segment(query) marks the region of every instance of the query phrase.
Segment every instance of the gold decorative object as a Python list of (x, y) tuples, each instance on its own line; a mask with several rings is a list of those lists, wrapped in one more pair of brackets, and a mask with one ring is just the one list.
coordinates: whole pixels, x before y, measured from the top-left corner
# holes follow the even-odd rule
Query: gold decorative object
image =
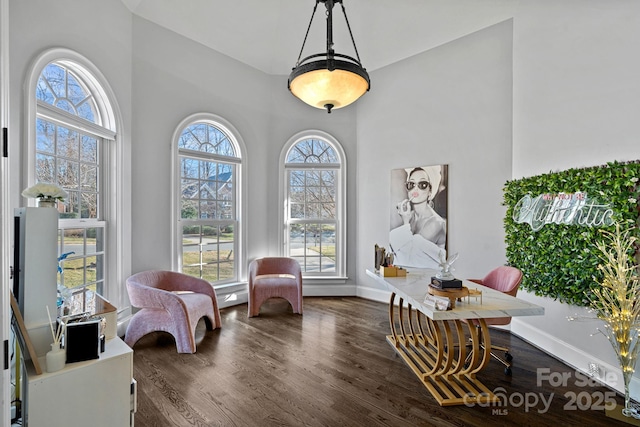
[(450, 302), (450, 306), (452, 309), (455, 308), (456, 301), (461, 299), (470, 295), (468, 287), (462, 286), (461, 288), (439, 289), (429, 285), (428, 288), (428, 293), (435, 296), (445, 297), (449, 298)]
[(632, 254), (635, 254), (635, 244), (638, 238), (632, 234), (635, 226), (622, 231), (617, 222), (615, 232), (600, 230), (605, 236), (605, 240), (597, 243), (597, 247), (600, 251), (603, 262), (597, 269), (603, 273), (602, 282), (590, 293), (586, 293), (591, 308), (599, 319), (604, 322), (605, 331), (601, 331), (609, 340), (615, 352), (621, 367), (625, 392), (625, 406), (622, 411), (623, 415), (640, 419), (640, 407), (631, 402), (629, 391), (630, 380), (634, 372), (637, 358), (640, 347), (639, 337), (640, 325), (640, 286), (638, 274), (638, 267)]

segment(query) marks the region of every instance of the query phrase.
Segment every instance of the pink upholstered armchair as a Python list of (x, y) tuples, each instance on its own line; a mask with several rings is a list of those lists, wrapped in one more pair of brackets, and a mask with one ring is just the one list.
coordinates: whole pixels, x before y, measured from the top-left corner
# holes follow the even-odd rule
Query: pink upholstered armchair
[(248, 292), (248, 317), (253, 317), (259, 315), (260, 308), (263, 302), (270, 298), (277, 297), (286, 299), (291, 305), (294, 313), (302, 314), (303, 310), (302, 285), (302, 275), (299, 263), (294, 258), (280, 257), (267, 257), (254, 260), (250, 263), (249, 269)]
[(215, 292), (211, 284), (205, 280), (177, 272), (152, 270), (138, 273), (128, 278), (126, 282), (129, 297), (132, 305), (142, 309), (134, 314), (126, 330), (125, 341), (131, 347), (143, 336), (154, 331), (162, 331), (167, 332), (174, 336), (178, 353), (196, 353), (195, 329), (200, 319), (204, 317), (207, 329), (212, 330), (221, 326), (220, 316)]

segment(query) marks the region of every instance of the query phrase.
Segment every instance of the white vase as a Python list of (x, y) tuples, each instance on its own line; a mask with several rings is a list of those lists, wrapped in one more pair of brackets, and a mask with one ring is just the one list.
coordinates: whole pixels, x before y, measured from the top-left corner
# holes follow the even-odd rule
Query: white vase
[(46, 355), (46, 370), (50, 373), (58, 371), (65, 367), (66, 359), (66, 351), (60, 347), (60, 343), (51, 343), (51, 349)]
[(52, 198), (45, 197), (43, 198), (39, 198), (38, 201), (38, 206), (41, 207), (56, 207), (56, 199)]

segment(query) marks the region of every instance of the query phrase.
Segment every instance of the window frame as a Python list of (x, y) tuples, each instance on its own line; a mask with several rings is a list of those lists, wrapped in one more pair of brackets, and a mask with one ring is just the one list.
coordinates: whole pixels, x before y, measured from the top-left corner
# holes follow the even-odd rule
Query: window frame
[[(101, 294), (118, 307), (123, 317), (129, 314), (130, 303), (122, 285), (130, 270), (130, 248), (131, 239), (123, 220), (131, 205), (125, 201), (130, 191), (124, 191), (123, 177), (126, 175), (124, 139), (122, 135), (123, 121), (114, 93), (105, 77), (93, 63), (78, 53), (66, 48), (54, 48), (43, 52), (35, 59), (26, 75), (25, 82), (25, 114), (24, 133), (27, 144), (24, 158), (23, 187), (28, 187), (36, 183), (36, 120), (40, 118), (102, 139), (100, 170), (101, 174), (98, 178), (101, 182), (101, 217), (96, 219), (58, 219), (64, 229), (77, 227), (89, 228), (106, 226), (104, 236), (104, 287)], [(38, 81), (45, 67), (54, 62), (60, 63), (72, 70), (83, 82), (96, 100), (96, 107), (103, 123), (98, 125), (74, 116), (61, 110), (53, 108), (47, 103), (37, 100), (36, 91)], [(26, 206), (36, 206), (35, 199), (26, 199)]]
[[(339, 141), (328, 133), (318, 130), (306, 130), (293, 135), (284, 146), (280, 155), (279, 166), (280, 170), (279, 177), (279, 206), (283, 207), (279, 209), (280, 239), (281, 256), (289, 256), (288, 215), (289, 206), (288, 199), (288, 193), (289, 185), (288, 178), (290, 170), (315, 169), (320, 170), (324, 169), (337, 171), (336, 178), (336, 226), (335, 237), (336, 263), (335, 272), (318, 273), (314, 272), (303, 272), (303, 277), (307, 279), (329, 280), (337, 279), (341, 282), (346, 280), (347, 267), (346, 262), (347, 212), (346, 193), (347, 162), (345, 153)], [(326, 163), (324, 167), (317, 167), (323, 163), (293, 164), (296, 166), (288, 166), (287, 158), (292, 148), (297, 144), (307, 139), (318, 139), (331, 146), (339, 158), (339, 163)], [(321, 224), (321, 220), (315, 222)]]
[[(171, 246), (172, 270), (177, 271), (182, 271), (182, 240), (183, 220), (181, 216), (181, 150), (179, 146), (179, 140), (183, 131), (194, 124), (203, 123), (216, 127), (226, 135), (236, 151), (237, 158), (233, 159), (226, 156), (215, 155), (205, 156), (197, 151), (183, 149), (187, 157), (201, 159), (210, 158), (217, 162), (233, 164), (236, 168), (235, 177), (234, 193), (236, 209), (236, 216), (233, 220), (236, 224), (234, 247), (235, 257), (234, 278), (210, 283), (217, 289), (235, 285), (246, 278), (246, 224), (243, 220), (246, 216), (246, 205), (243, 198), (246, 193), (245, 184), (245, 170), (243, 166), (246, 162), (245, 155), (246, 151), (244, 143), (239, 133), (233, 125), (223, 118), (214, 114), (201, 112), (188, 116), (179, 123), (175, 130), (171, 140), (172, 154), (172, 167), (171, 186), (172, 190), (171, 207)], [(213, 219), (205, 221), (214, 224), (230, 221), (226, 220)]]

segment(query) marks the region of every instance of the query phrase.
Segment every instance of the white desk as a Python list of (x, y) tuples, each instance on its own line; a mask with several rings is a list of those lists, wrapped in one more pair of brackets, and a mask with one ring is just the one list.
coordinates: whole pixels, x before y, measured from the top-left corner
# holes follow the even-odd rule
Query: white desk
[[(482, 298), (465, 298), (458, 302), (452, 310), (438, 311), (423, 303), (432, 277), (438, 271), (412, 269), (406, 277), (383, 277), (368, 269), (367, 274), (391, 291), (389, 314), (391, 333), (386, 339), (414, 372), (441, 406), (456, 405), (478, 402), (491, 402), (499, 400), (491, 391), (476, 378), (476, 374), (488, 364), (491, 357), (489, 329), (484, 319), (489, 318), (536, 315), (544, 315), (544, 308), (518, 299), (464, 279), (463, 286), (482, 291)], [(464, 322), (465, 319), (478, 319), (478, 329), (471, 323)], [(473, 352), (469, 361), (467, 349), (468, 343)], [(480, 343), (485, 343), (485, 350), (481, 349)]]

